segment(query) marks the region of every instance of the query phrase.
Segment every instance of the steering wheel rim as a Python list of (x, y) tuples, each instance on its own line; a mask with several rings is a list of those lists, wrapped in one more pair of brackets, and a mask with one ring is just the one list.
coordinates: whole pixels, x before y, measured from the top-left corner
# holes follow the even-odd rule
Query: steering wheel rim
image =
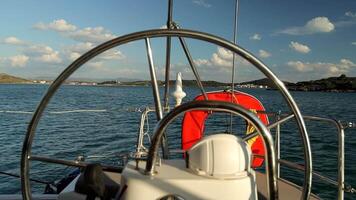
[(37, 126), (44, 111), (49, 102), (58, 89), (71, 74), (72, 74), (84, 64), (101, 53), (113, 48), (133, 41), (142, 40), (146, 38), (163, 37), (180, 37), (196, 39), (217, 45), (227, 49), (241, 56), (262, 72), (266, 77), (273, 81), (273, 82), (282, 94), (283, 98), (286, 100), (289, 107), (292, 111), (295, 117), (302, 140), (304, 152), (304, 164), (306, 168), (304, 178), (302, 198), (304, 199), (308, 199), (311, 191), (312, 177), (312, 159), (309, 138), (303, 118), (297, 105), (285, 86), (282, 81), (278, 79), (276, 75), (261, 61), (244, 49), (222, 38), (206, 33), (183, 29), (175, 29), (171, 30), (167, 29), (154, 29), (133, 33), (115, 38), (96, 47), (84, 54), (67, 67), (56, 79), (50, 86), (47, 92), (42, 99), (35, 112), (28, 126), (23, 144), (21, 158), (21, 187), (23, 198), (27, 200), (31, 200), (31, 190), (29, 178), (29, 161), (31, 157), (32, 144)]

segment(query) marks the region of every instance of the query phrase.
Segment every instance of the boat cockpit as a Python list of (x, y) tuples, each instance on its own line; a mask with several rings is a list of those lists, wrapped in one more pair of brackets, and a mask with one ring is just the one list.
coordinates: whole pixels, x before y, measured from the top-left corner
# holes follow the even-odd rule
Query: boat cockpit
[[(30, 167), (31, 160), (77, 167), (81, 170), (52, 198), (61, 200), (72, 199), (203, 199), (320, 199), (311, 192), (313, 175), (335, 184), (338, 190), (338, 199), (342, 199), (347, 188), (344, 181), (344, 129), (353, 125), (345, 125), (338, 121), (317, 117), (303, 116), (291, 94), (283, 83), (264, 63), (251, 53), (234, 43), (222, 38), (206, 33), (179, 28), (172, 19), (172, 11), (173, 1), (169, 0), (167, 28), (142, 31), (124, 35), (101, 44), (78, 58), (63, 71), (51, 85), (39, 105), (30, 122), (23, 145), (21, 161), (21, 179), (23, 199), (35, 199), (31, 191)], [(108, 50), (132, 42), (140, 41), (145, 43), (152, 91), (155, 106), (142, 110), (140, 129), (137, 139), (136, 151), (130, 154), (128, 161), (121, 166), (110, 166), (78, 160), (73, 161), (32, 154), (31, 149), (37, 126), (46, 107), (65, 80), (85, 63)], [(273, 120), (269, 119), (270, 115), (259, 100), (253, 96), (235, 89), (234, 78), (232, 78), (230, 90), (207, 92), (203, 86), (199, 71), (189, 50), (186, 39), (196, 40), (218, 46), (243, 58), (268, 78), (283, 97), (290, 112), (285, 114), (280, 114)], [(335, 124), (339, 132), (339, 154), (338, 181), (331, 180), (313, 171), (311, 147), (305, 121), (306, 120), (323, 120)], [(169, 105), (167, 99), (169, 95), (171, 44), (172, 39), (178, 39), (184, 52), (198, 87), (201, 93), (191, 101), (183, 101), (185, 94), (182, 89), (181, 74), (177, 75), (175, 94), (176, 105)], [(290, 120), (295, 120), (302, 144), (304, 157), (303, 164), (297, 164), (280, 158), (280, 125)], [(237, 116), (246, 122), (246, 135), (236, 136), (233, 131), (215, 133), (205, 127), (206, 118), (214, 117), (213, 113), (226, 113), (230, 116)], [(164, 101), (162, 104), (151, 45), (152, 38), (166, 39), (166, 68)], [(181, 120), (181, 148), (175, 152), (168, 150), (167, 136), (171, 133), (166, 129), (174, 120)], [(280, 177), (280, 164), (300, 170), (304, 174), (301, 187)], [(150, 138), (151, 142), (149, 146), (143, 145), (146, 135), (143, 129), (147, 115), (152, 111), (157, 117), (155, 128)], [(171, 157), (178, 152), (179, 156)], [(235, 73), (233, 66), (231, 74)]]

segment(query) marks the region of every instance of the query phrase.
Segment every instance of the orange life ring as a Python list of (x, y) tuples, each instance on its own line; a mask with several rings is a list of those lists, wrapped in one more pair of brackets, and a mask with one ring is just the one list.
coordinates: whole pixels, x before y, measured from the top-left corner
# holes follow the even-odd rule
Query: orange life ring
[[(191, 111), (185, 113), (182, 123), (182, 149), (185, 150), (189, 149), (190, 147), (203, 137), (204, 132), (204, 128), (205, 122), (208, 117), (210, 113), (206, 111)], [(253, 111), (265, 111), (265, 110), (262, 104), (258, 99), (251, 95), (239, 91), (235, 91), (233, 97), (231, 92), (225, 91), (219, 91), (215, 92), (211, 92), (207, 93), (208, 99), (211, 100), (224, 101), (231, 102), (233, 99), (233, 102)], [(252, 167), (254, 168), (262, 166), (264, 160), (265, 150), (263, 141), (261, 137), (257, 136), (248, 142), (251, 148), (253, 155), (258, 155), (253, 158)], [(262, 122), (266, 125), (270, 124), (269, 123), (267, 115), (263, 113), (256, 113)], [(252, 126), (247, 125), (246, 135), (254, 131)], [(200, 95), (195, 98), (195, 100), (204, 100), (204, 95)]]

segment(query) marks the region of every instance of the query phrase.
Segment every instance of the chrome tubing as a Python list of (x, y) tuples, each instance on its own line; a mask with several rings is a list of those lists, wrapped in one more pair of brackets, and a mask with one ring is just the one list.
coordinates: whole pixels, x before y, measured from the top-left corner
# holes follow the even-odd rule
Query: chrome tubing
[[(275, 138), (276, 154), (277, 161), (278, 160), (280, 160), (280, 127), (281, 123), (278, 123), (276, 127)], [(277, 177), (280, 178), (280, 164), (281, 163), (277, 162)], [(280, 114), (281, 112), (279, 111), (277, 116), (276, 117), (276, 121), (279, 121), (280, 119)]]
[(196, 78), (197, 84), (201, 91), (203, 95), (205, 100), (208, 100), (208, 97), (205, 91), (203, 86), (198, 72), (192, 57), (185, 41), (182, 37), (179, 37), (179, 40), (186, 56), (190, 66), (192, 70), (194, 75)]
[[(194, 75), (196, 79), (197, 84), (203, 95), (205, 100), (208, 100), (208, 97), (205, 91), (201, 81), (200, 76), (198, 72), (192, 57), (186, 43), (184, 38), (180, 37), (178, 37), (185, 54), (191, 68)], [(179, 29), (179, 27), (175, 24), (174, 23), (174, 28), (177, 29)]]
[[(233, 43), (236, 44), (237, 44), (237, 35), (238, 19), (239, 4), (239, 0), (236, 0), (235, 5), (235, 15), (234, 22), (233, 39)], [(232, 61), (232, 79), (231, 84), (232, 90), (232, 94), (234, 94), (234, 87), (235, 71), (235, 53), (232, 53), (233, 56)], [(232, 99), (233, 101), (233, 97), (232, 95)], [(232, 120), (231, 118), (231, 122), (232, 124)]]
[[(301, 171), (305, 171), (305, 167), (300, 165), (287, 160), (281, 159), (279, 159), (278, 162), (283, 165), (290, 168), (296, 169)], [(313, 175), (326, 182), (331, 184), (335, 186), (338, 186), (338, 182), (333, 180), (332, 179), (322, 175), (320, 173), (313, 171)]]
[(153, 176), (157, 173), (155, 170), (155, 164), (158, 159), (158, 148), (160, 144), (161, 139), (164, 134), (166, 129), (170, 123), (176, 119), (180, 114), (193, 110), (203, 110), (225, 112), (231, 113), (240, 116), (249, 122), (254, 126), (261, 136), (264, 142), (266, 150), (266, 165), (267, 183), (267, 187), (269, 191), (269, 199), (278, 199), (278, 190), (276, 168), (276, 161), (275, 152), (272, 135), (267, 128), (259, 118), (253, 113), (239, 105), (228, 102), (215, 101), (205, 100), (200, 101), (194, 101), (180, 105), (167, 114), (157, 125), (155, 129), (154, 134), (147, 158), (146, 166), (145, 170), (147, 175)]
[[(164, 103), (164, 109), (170, 108), (169, 107), (169, 88), (170, 82), (169, 84), (170, 78), (170, 65), (171, 47), (171, 38), (169, 35), (166, 40), (166, 54), (165, 73), (165, 84)], [(168, 15), (167, 24), (166, 22), (167, 29), (171, 29), (172, 27), (173, 9), (173, 0), (168, 0)]]
[(153, 60), (152, 51), (149, 38), (145, 38), (146, 47), (148, 60), (149, 65), (149, 69), (151, 78), (151, 82), (153, 91), (153, 95), (155, 103), (157, 119), (159, 120), (162, 119), (163, 115), (163, 112), (161, 104), (158, 86), (156, 75), (155, 68)]
[(318, 121), (322, 121), (331, 123), (335, 125), (338, 131), (338, 198), (339, 200), (344, 199), (345, 179), (345, 171), (344, 173), (345, 167), (345, 138), (344, 127), (341, 122), (333, 119), (323, 118), (324, 117), (308, 116), (304, 116), (304, 119)]
[[(237, 32), (238, 18), (239, 4), (239, 0), (236, 0), (235, 3), (235, 14), (233, 30), (233, 43), (236, 44), (237, 44)], [(232, 67), (231, 84), (231, 102), (233, 102), (234, 98), (234, 90), (235, 92), (234, 85), (235, 85), (234, 81), (235, 77), (235, 53), (232, 53)], [(231, 113), (230, 116), (230, 131), (229, 131), (232, 135), (233, 125), (233, 118)]]
[(29, 123), (23, 144), (21, 158), (21, 180), (23, 199), (31, 199), (31, 195), (29, 177), (29, 159), (32, 149), (32, 144), (39, 121), (47, 105), (60, 86), (64, 83), (64, 81), (84, 64), (98, 55), (112, 48), (135, 41), (147, 38), (162, 37), (168, 37), (166, 36), (177, 37), (190, 38), (208, 42), (220, 46), (237, 54), (248, 61), (268, 78), (273, 81), (295, 115), (302, 141), (304, 150), (304, 164), (306, 168), (302, 198), (304, 199), (308, 199), (310, 194), (312, 179), (311, 173), (312, 169), (312, 162), (310, 144), (308, 135), (303, 118), (298, 107), (282, 81), (280, 81), (272, 71), (268, 67), (249, 52), (242, 48), (222, 38), (206, 33), (196, 31), (180, 29), (179, 30), (157, 29), (153, 29), (129, 34), (115, 38), (99, 45), (81, 56), (68, 66), (54, 81), (49, 87), (46, 93), (37, 107)]
[[(293, 118), (294, 116), (294, 114), (291, 114), (271, 124), (267, 125), (267, 128), (270, 129), (274, 128), (283, 123)], [(251, 133), (242, 137), (243, 141), (247, 141), (259, 135), (258, 134), (256, 131), (255, 131)]]
[[(163, 112), (162, 108), (161, 103), (158, 86), (153, 58), (152, 51), (150, 43), (150, 39), (148, 37), (146, 38), (145, 39), (146, 47), (148, 60), (150, 73), (151, 78), (151, 82), (156, 111), (157, 121), (161, 120), (163, 116)], [(162, 150), (163, 156), (164, 158), (168, 158), (168, 148), (166, 142), (167, 142), (165, 136), (163, 136), (162, 139)]]
[(166, 44), (166, 60), (165, 77), (165, 84), (164, 101), (164, 109), (170, 108), (169, 107), (169, 95), (170, 77), (170, 64), (171, 46), (171, 37), (167, 37)]

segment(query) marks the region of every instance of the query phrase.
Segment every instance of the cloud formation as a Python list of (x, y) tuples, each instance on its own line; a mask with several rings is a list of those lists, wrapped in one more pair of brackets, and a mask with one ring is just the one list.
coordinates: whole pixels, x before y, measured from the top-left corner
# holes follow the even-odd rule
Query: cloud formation
[(6, 38), (3, 40), (4, 45), (5, 44), (16, 45), (23, 45), (27, 44), (23, 41), (13, 36), (11, 36)]
[(327, 33), (332, 31), (335, 29), (335, 25), (331, 22), (329, 20), (327, 17), (315, 17), (307, 22), (304, 26), (296, 27), (290, 27), (283, 30), (276, 32), (280, 34), (299, 35), (305, 35), (319, 33)]
[(25, 67), (29, 60), (29, 57), (25, 55), (17, 55), (15, 56), (9, 57), (8, 60), (9, 60), (12, 67)]
[(289, 61), (286, 65), (291, 67), (295, 70), (299, 72), (314, 72), (330, 76), (337, 76), (350, 71), (350, 69), (356, 67), (356, 64), (351, 61), (347, 59), (341, 59), (339, 63), (330, 63), (318, 62), (314, 63), (298, 61)]
[(200, 59), (194, 60), (195, 64), (198, 66), (203, 66), (201, 65), (209, 66), (226, 67), (231, 68), (232, 66), (232, 60), (233, 56), (232, 52), (224, 48), (220, 47), (218, 47), (216, 52), (212, 54), (211, 58), (209, 60), (205, 59)]
[(193, 0), (192, 2), (197, 5), (207, 8), (210, 8), (212, 5), (206, 2), (206, 0)]
[(104, 28), (100, 26), (96, 27), (88, 27), (80, 29), (79, 28), (63, 19), (57, 19), (47, 24), (40, 22), (34, 25), (34, 29), (35, 28), (39, 30), (50, 30), (61, 33), (63, 35), (70, 38), (80, 42), (101, 43), (107, 41), (116, 37), (116, 36), (109, 31)]
[(356, 12), (355, 12), (347, 11), (349, 12), (345, 12), (345, 17), (341, 20), (338, 21), (334, 23), (336, 27), (346, 27), (351, 26), (356, 24)]
[(292, 49), (300, 53), (306, 54), (310, 52), (311, 51), (309, 47), (307, 45), (301, 44), (297, 42), (291, 41), (290, 45), (288, 46)]
[[(91, 49), (95, 47), (96, 46), (92, 43), (88, 42), (83, 42), (67, 47), (64, 51), (65, 53), (67, 58), (71, 61), (73, 61), (78, 58), (83, 54)], [(121, 60), (127, 57), (121, 52), (121, 51), (113, 49), (112, 49), (103, 53), (96, 58), (98, 60)]]
[[(100, 26), (96, 27), (92, 27), (80, 28), (70, 23), (63, 19), (57, 19), (49, 23), (45, 23), (41, 22), (34, 25), (34, 28), (45, 31), (45, 30), (49, 30), (54, 31), (67, 38), (69, 38), (79, 42), (77, 44), (65, 47), (60, 51), (62, 52), (54, 51), (52, 48), (44, 46), (34, 45), (26, 49), (26, 54), (34, 61), (45, 63), (62, 63), (66, 64), (75, 60), (85, 53), (93, 48), (100, 43), (110, 40), (117, 37), (105, 28)], [(121, 60), (127, 57), (119, 50), (112, 49), (103, 53), (97, 57), (92, 61), (87, 64), (94, 69), (102, 69), (105, 61), (114, 60)]]
[(354, 12), (349, 11), (345, 13), (345, 17), (346, 16), (353, 18), (356, 18), (356, 12), (352, 13)]
[(62, 19), (57, 19), (59, 20), (54, 20), (54, 21), (48, 24), (46, 24), (42, 22), (40, 22), (34, 25), (34, 28), (41, 30), (51, 30), (61, 32), (75, 31), (77, 28), (76, 26), (69, 23), (66, 20)]
[(259, 50), (259, 56), (262, 58), (267, 58), (271, 56), (272, 54), (264, 50)]
[(255, 33), (254, 35), (250, 36), (250, 38), (248, 39), (253, 40), (261, 40), (262, 38), (259, 34)]
[(68, 37), (69, 37), (75, 40), (83, 42), (100, 43), (110, 40), (116, 37), (116, 36), (111, 33), (111, 32), (107, 30), (102, 27), (97, 27), (91, 28), (93, 27), (88, 27), (72, 32), (68, 33)]
[(32, 45), (25, 49), (24, 50), (25, 55), (26, 55), (35, 61), (41, 62), (44, 63), (53, 63), (53, 64), (57, 63), (57, 64), (62, 62), (62, 60), (60, 57), (59, 52), (54, 50), (50, 47), (45, 45)]
[(356, 46), (356, 42), (352, 42), (351, 44)]

